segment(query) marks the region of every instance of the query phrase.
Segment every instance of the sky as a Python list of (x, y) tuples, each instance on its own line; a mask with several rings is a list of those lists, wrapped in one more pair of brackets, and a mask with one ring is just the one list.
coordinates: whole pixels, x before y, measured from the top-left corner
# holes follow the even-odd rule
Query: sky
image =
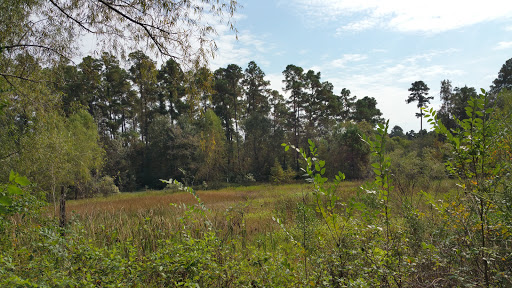
[(241, 7), (236, 13), (237, 41), (234, 33), (224, 26), (217, 27), (218, 35), (215, 39), (219, 50), (209, 64), (212, 70), (232, 64), (236, 64), (245, 69), (250, 61), (254, 61), (262, 68), (273, 89), (283, 93), (282, 73), (288, 64), (292, 64), (321, 73), (321, 80), (331, 82), (337, 95), (344, 88), (349, 89), (358, 99), (368, 96), (376, 99), (384, 118), (390, 120), (390, 126), (399, 125), (405, 131), (420, 130), (420, 119), (414, 116), (418, 110), (416, 103), (406, 104), (405, 100), (411, 94), (408, 90), (413, 82), (422, 80), (430, 87), (429, 95), (435, 97), (429, 106), (438, 109), (440, 105), (439, 89), (442, 80), (449, 79), (454, 87), (475, 87), (478, 91), (482, 88), (488, 90), (503, 64), (512, 57), (512, 1), (500, 0), (474, 1), (444, 0), (419, 1), (403, 0), (240, 0)]

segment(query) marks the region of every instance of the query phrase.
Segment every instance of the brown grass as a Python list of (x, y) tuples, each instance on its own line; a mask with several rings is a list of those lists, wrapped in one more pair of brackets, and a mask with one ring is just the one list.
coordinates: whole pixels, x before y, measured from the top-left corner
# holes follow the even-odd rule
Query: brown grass
[[(90, 214), (121, 211), (130, 212), (136, 212), (144, 210), (168, 208), (170, 203), (191, 205), (197, 203), (193, 196), (185, 192), (179, 192), (175, 193), (162, 191), (149, 191), (147, 192), (124, 193), (107, 197), (101, 197), (90, 199), (67, 201), (67, 209), (68, 213), (84, 215)], [(237, 203), (242, 202), (265, 198), (269, 197), (279, 187), (281, 194), (287, 194), (295, 189), (297, 185), (279, 186), (261, 185), (263, 186), (244, 187), (238, 188), (228, 188), (220, 190), (202, 191), (197, 191), (198, 195), (208, 208), (215, 210), (221, 209), (225, 209)]]
[[(157, 240), (168, 237), (175, 231), (179, 231), (183, 224), (179, 219), (185, 215), (184, 210), (178, 207), (171, 207), (171, 202), (178, 205), (185, 204), (190, 205), (198, 203), (193, 196), (185, 192), (155, 191), (133, 193), (123, 193), (106, 197), (100, 197), (89, 199), (67, 201), (67, 209), (68, 219), (77, 218), (84, 226), (85, 231), (97, 241), (109, 243), (114, 232), (119, 242), (130, 239), (138, 243), (144, 243), (147, 249), (153, 249)], [(280, 186), (266, 185), (232, 188), (227, 188), (219, 190), (197, 191), (198, 195), (209, 210), (207, 216), (223, 240), (236, 238), (251, 241), (260, 235), (271, 234), (281, 229), (272, 217), (278, 217), (285, 222), (292, 223), (297, 209), (297, 203), (302, 201), (302, 196), (312, 190), (310, 184), (290, 184)], [(354, 194), (361, 182), (345, 182), (340, 187), (340, 195), (343, 202)], [(198, 218), (199, 221), (188, 222), (196, 232), (204, 229), (205, 222)]]

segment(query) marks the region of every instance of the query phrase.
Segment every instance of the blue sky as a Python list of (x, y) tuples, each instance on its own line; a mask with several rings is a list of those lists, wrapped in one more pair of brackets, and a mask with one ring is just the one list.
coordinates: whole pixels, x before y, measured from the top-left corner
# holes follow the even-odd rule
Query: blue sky
[(316, 72), (321, 72), (322, 80), (332, 82), (337, 94), (344, 88), (350, 89), (352, 93), (360, 98), (367, 96), (376, 98), (384, 117), (390, 120), (390, 126), (399, 125), (406, 131), (419, 130), (420, 120), (414, 116), (417, 111), (416, 104), (406, 104), (405, 100), (409, 94), (408, 89), (415, 80), (423, 80), (430, 88), (430, 95), (435, 97), (430, 106), (438, 108), (440, 82), (444, 79), (450, 79), (454, 87), (469, 86), (488, 89), (503, 64), (512, 57), (512, 1), (468, 1), (438, 0), (424, 1), (398, 0), (394, 1), (374, 0), (363, 1), (327, 0), (292, 0), (282, 1), (239, 1), (243, 6), (236, 15), (236, 26), (239, 32), (237, 41), (233, 33), (219, 25), (216, 40), (219, 49), (215, 58), (210, 61), (210, 68), (214, 69), (234, 63), (245, 69), (249, 61), (253, 60), (263, 69), (271, 83), (271, 87), (283, 93), (282, 72), (288, 64), (298, 65), (306, 70), (312, 69)]

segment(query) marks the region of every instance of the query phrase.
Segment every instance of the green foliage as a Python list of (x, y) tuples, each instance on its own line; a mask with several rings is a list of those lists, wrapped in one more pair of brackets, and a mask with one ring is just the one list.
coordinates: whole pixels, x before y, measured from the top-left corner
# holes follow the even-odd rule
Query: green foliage
[(287, 151), (290, 147), (301, 155), (305, 163), (304, 171), (308, 177), (307, 181), (313, 183), (313, 194), (316, 212), (320, 214), (327, 227), (331, 240), (335, 242), (337, 247), (341, 247), (342, 243), (342, 236), (344, 224), (349, 219), (343, 219), (336, 211), (336, 209), (340, 199), (336, 192), (337, 186), (345, 179), (345, 175), (339, 171), (335, 177), (331, 185), (327, 185), (327, 179), (324, 175), (326, 171), (325, 162), (326, 161), (318, 159), (318, 151), (313, 141), (308, 140), (309, 146), (309, 151), (297, 148), (292, 145), (282, 143)]
[(472, 97), (477, 97), (477, 92), (475, 88), (466, 86), (462, 87), (463, 88), (456, 87), (452, 89), (450, 80), (443, 80), (441, 83), (441, 95), (442, 105), (438, 113), (439, 118), (448, 129), (454, 129), (458, 126), (455, 119), (459, 119), (461, 121), (468, 117), (465, 109), (467, 102)]
[(21, 176), (17, 173), (11, 170), (9, 177), (9, 183), (0, 185), (0, 216), (11, 214), (17, 212), (19, 207), (15, 207), (16, 198), (24, 197), (25, 192), (24, 192), (23, 188), (31, 184), (26, 177)]
[[(319, 154), (321, 158), (326, 159), (326, 165), (337, 171), (347, 171), (344, 173), (348, 180), (359, 179), (365, 179), (368, 175), (368, 167), (370, 163), (370, 151), (368, 146), (361, 141), (361, 135), (369, 135), (373, 133), (373, 128), (371, 124), (364, 122), (359, 123), (341, 123), (333, 127), (331, 134), (319, 143)], [(329, 176), (335, 176), (332, 172), (328, 173)]]
[(497, 77), (493, 82), (493, 86), (492, 84), (491, 87), (490, 93), (496, 95), (500, 92), (504, 90), (512, 90), (512, 58), (506, 61), (501, 67)]
[(447, 174), (442, 160), (436, 155), (440, 152), (433, 148), (427, 149), (419, 156), (417, 151), (409, 151), (402, 148), (398, 148), (389, 153), (389, 157), (393, 160), (391, 164), (390, 170), (395, 187), (400, 193), (402, 197), (410, 197), (415, 195), (417, 190), (433, 191), (439, 188), (438, 185), (447, 179)]
[(285, 177), (285, 173), (282, 167), (278, 161), (276, 160), (270, 171), (270, 180), (272, 183), (279, 184), (284, 182)]
[(285, 170), (284, 171), (280, 163), (276, 160), (270, 171), (270, 179), (271, 183), (276, 184), (289, 183), (295, 178), (296, 174), (296, 173), (290, 166)]
[(97, 185), (98, 194), (99, 193), (105, 196), (121, 193), (120, 192), (118, 188), (115, 184), (113, 178), (109, 176), (105, 176), (100, 179), (100, 180)]
[(431, 89), (422, 81), (414, 81), (409, 89), (411, 93), (407, 99), (406, 98), (406, 103), (418, 102), (417, 106), (420, 110), (420, 112), (416, 113), (416, 117), (420, 118), (420, 131), (423, 130), (422, 122), (424, 113), (422, 109), (424, 107), (435, 97), (431, 96), (428, 96), (428, 91)]
[(219, 181), (224, 174), (227, 165), (226, 160), (226, 142), (219, 117), (210, 109), (204, 113), (199, 122), (200, 132), (199, 144), (200, 150), (200, 161), (204, 164), (199, 167), (197, 174), (198, 178), (207, 182), (214, 181)]
[(387, 133), (389, 126), (389, 120), (384, 124), (378, 124), (377, 131), (375, 135), (375, 141), (370, 140), (368, 137), (362, 139), (369, 145), (373, 155), (376, 157), (376, 161), (372, 165), (375, 176), (374, 184), (379, 188), (377, 192), (378, 197), (384, 204), (384, 209), (383, 213), (389, 230), (389, 194), (393, 189), (391, 175), (390, 171), (391, 165), (391, 158), (385, 154)]
[(428, 120), (437, 132), (445, 136), (453, 148), (453, 152), (446, 165), (448, 171), (459, 180), (459, 185), (464, 193), (457, 198), (457, 206), (446, 216), (458, 222), (463, 221), (468, 223), (459, 228), (464, 235), (473, 235), (466, 238), (468, 245), (460, 248), (462, 253), (467, 253), (467, 260), (476, 262), (479, 277), (471, 279), (480, 286), (489, 287), (506, 283), (510, 277), (503, 261), (507, 256), (506, 248), (502, 246), (507, 241), (500, 236), (495, 234), (496, 227), (509, 227), (510, 223), (503, 212), (509, 210), (510, 206), (502, 201), (505, 192), (510, 159), (503, 161), (503, 158), (495, 157), (504, 149), (508, 149), (508, 141), (499, 130), (503, 120), (493, 116), (496, 110), (490, 107), (488, 94), (482, 89), (482, 93), (476, 97), (471, 97), (465, 109), (467, 118), (462, 120), (457, 119), (458, 129), (450, 131), (439, 119), (438, 114), (432, 109), (427, 111)]
[(352, 119), (358, 122), (365, 121), (374, 125), (378, 123), (383, 123), (382, 115), (381, 111), (377, 107), (377, 102), (375, 98), (366, 96), (364, 98), (360, 99), (355, 102), (355, 110), (353, 114)]

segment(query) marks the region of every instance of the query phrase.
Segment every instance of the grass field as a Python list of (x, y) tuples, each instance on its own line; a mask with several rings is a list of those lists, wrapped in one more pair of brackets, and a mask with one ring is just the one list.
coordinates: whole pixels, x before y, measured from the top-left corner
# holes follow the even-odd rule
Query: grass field
[[(106, 197), (99, 197), (88, 199), (67, 201), (66, 207), (68, 219), (73, 218), (80, 220), (93, 235), (103, 235), (95, 232), (99, 229), (115, 231), (120, 240), (143, 237), (149, 236), (137, 235), (138, 228), (151, 218), (151, 225), (155, 231), (176, 231), (180, 225), (179, 218), (183, 216), (183, 205), (193, 205), (198, 203), (190, 193), (180, 191), (160, 190), (117, 194)], [(297, 208), (297, 204), (303, 201), (302, 197), (309, 197), (311, 190), (311, 185), (305, 184), (264, 185), (227, 188), (217, 190), (197, 191), (197, 194), (209, 210), (208, 215), (215, 228), (224, 233), (238, 234), (244, 230), (244, 235), (250, 239), (259, 234), (266, 233), (280, 228), (272, 217), (277, 218), (284, 222), (289, 221), (293, 222)], [(345, 182), (338, 189), (341, 196), (345, 199), (352, 197), (360, 186), (361, 182)], [(105, 223), (109, 224), (107, 228)]]
[[(481, 259), (478, 249), (479, 216), (457, 200), (462, 195), (453, 181), (444, 179), (424, 187), (430, 194), (416, 193), (406, 194), (396, 191), (389, 195), (389, 210), (370, 185), (363, 189), (364, 183), (346, 181), (337, 186), (335, 203), (331, 205), (326, 194), (314, 194), (312, 184), (260, 185), (196, 192), (207, 208), (203, 210), (191, 193), (167, 190), (126, 193), (67, 202), (68, 223), (64, 229), (59, 228), (57, 217), (50, 217), (51, 206), (41, 215), (25, 219), (13, 217), (12, 225), (6, 226), (0, 254), (0, 282), (9, 287), (427, 287), (465, 287), (467, 282), (476, 287), (482, 287)], [(512, 244), (512, 229), (497, 221), (489, 227), (488, 238), (492, 261), (488, 261), (494, 287), (510, 287), (512, 258), (508, 247)]]

